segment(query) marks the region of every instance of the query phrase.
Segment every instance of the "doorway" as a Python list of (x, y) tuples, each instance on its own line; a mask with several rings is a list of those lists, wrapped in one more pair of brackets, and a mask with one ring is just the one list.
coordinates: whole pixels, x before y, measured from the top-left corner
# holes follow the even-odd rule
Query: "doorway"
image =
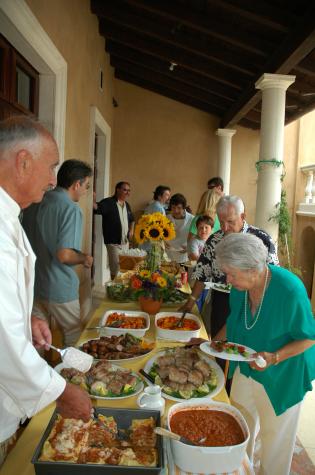
[[(111, 141), (111, 129), (96, 107), (92, 105), (90, 116), (90, 150), (91, 162), (93, 163), (94, 175), (93, 191), (96, 195), (96, 202), (104, 198), (109, 196), (110, 151)], [(91, 213), (91, 231), (89, 247), (93, 255), (95, 264), (91, 274), (92, 286), (92, 294), (96, 297), (104, 297), (105, 285), (110, 279), (110, 275), (107, 256), (107, 251), (103, 241), (102, 226), (102, 216)]]

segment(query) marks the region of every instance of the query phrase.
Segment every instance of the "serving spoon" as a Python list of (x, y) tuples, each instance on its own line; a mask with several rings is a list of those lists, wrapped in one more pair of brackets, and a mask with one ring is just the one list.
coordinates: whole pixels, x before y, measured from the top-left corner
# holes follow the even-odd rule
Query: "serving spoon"
[(185, 444), (197, 446), (202, 443), (206, 440), (206, 436), (198, 440), (198, 442), (193, 442), (192, 440), (188, 439), (168, 430), (161, 427), (155, 427), (154, 430), (155, 433), (164, 437), (179, 441)]
[(178, 322), (176, 323), (175, 328), (181, 328), (183, 325), (185, 316), (186, 316), (187, 311), (183, 311), (183, 312)]

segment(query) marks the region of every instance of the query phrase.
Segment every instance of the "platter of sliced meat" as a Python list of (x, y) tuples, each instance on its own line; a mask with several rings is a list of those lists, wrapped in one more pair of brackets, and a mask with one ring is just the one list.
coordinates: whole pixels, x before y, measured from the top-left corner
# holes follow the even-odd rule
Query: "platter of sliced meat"
[(55, 370), (69, 382), (77, 385), (88, 392), (91, 397), (97, 399), (123, 399), (134, 396), (142, 391), (144, 386), (140, 377), (135, 373), (125, 368), (113, 364), (108, 361), (99, 361), (94, 363), (88, 372), (83, 373), (73, 368), (69, 368), (63, 363), (56, 366)]
[(146, 355), (154, 349), (155, 344), (151, 341), (139, 338), (138, 338), (128, 333), (127, 334), (118, 336), (114, 335), (106, 337), (107, 336), (101, 336), (100, 338), (92, 339), (82, 343), (79, 348), (82, 351), (92, 355), (94, 359), (105, 360), (109, 360), (112, 362), (117, 364), (123, 360), (135, 360), (141, 358)]
[(151, 358), (144, 367), (145, 372), (148, 373), (161, 388), (165, 398), (176, 401), (181, 401), (186, 399), (212, 397), (218, 394), (224, 386), (224, 375), (222, 370), (216, 362), (204, 354), (197, 348), (190, 348), (178, 347), (163, 351), (158, 353)]

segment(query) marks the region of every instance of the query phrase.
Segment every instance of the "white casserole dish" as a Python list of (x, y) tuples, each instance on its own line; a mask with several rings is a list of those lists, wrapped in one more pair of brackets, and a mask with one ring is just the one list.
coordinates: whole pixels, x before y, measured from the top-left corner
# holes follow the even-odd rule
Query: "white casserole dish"
[[(117, 310), (108, 310), (100, 320), (100, 326), (105, 328), (101, 328), (102, 335), (106, 336), (110, 336), (115, 335), (115, 336), (124, 335), (127, 333), (131, 334), (136, 337), (142, 338), (149, 329), (150, 325), (150, 318), (149, 314), (144, 312), (138, 311)], [(124, 314), (125, 317), (144, 317), (146, 322), (145, 328), (141, 329), (118, 328), (110, 327), (106, 327), (106, 323), (108, 318), (112, 313)]]
[(158, 327), (157, 323), (159, 319), (170, 316), (174, 316), (179, 318), (182, 316), (182, 312), (174, 312), (168, 311), (170, 312), (160, 312), (156, 314), (155, 319), (156, 336), (159, 338), (180, 341), (188, 341), (192, 338), (198, 338), (199, 336), (201, 325), (200, 318), (193, 314), (187, 313), (185, 317), (191, 319), (195, 321), (199, 324), (199, 330), (181, 330), (163, 329)]
[(246, 449), (249, 438), (249, 430), (246, 421), (240, 412), (234, 407), (226, 403), (212, 402), (202, 402), (196, 401), (189, 401), (176, 404), (171, 407), (168, 414), (168, 429), (170, 429), (170, 422), (173, 415), (179, 411), (195, 409), (205, 409), (222, 411), (233, 416), (239, 424), (243, 431), (245, 439), (243, 443), (234, 446), (212, 447), (202, 447), (190, 445), (174, 440), (170, 441), (173, 458), (176, 465), (183, 471), (197, 473), (221, 473), (232, 472), (241, 466), (246, 454)]

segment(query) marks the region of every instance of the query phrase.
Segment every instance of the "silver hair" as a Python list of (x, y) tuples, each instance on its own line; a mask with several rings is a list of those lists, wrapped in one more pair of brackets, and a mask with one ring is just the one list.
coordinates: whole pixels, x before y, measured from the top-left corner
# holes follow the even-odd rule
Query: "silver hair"
[[(46, 130), (44, 126), (35, 120), (25, 116), (16, 116), (7, 119), (0, 122), (0, 152), (14, 148), (19, 143), (27, 143), (29, 144), (39, 142), (44, 137), (50, 136), (50, 133)], [(0, 153), (0, 158), (6, 158), (4, 154)]]
[(233, 206), (236, 212), (239, 216), (245, 211), (244, 203), (241, 198), (235, 195), (228, 195), (230, 196), (225, 196), (221, 197), (217, 204), (216, 208), (217, 214), (224, 212), (229, 208), (227, 207)]
[(262, 240), (250, 233), (231, 233), (223, 238), (215, 247), (216, 261), (218, 267), (222, 269), (223, 266), (226, 266), (243, 270), (256, 270), (260, 272), (265, 268), (267, 261), (268, 251)]

